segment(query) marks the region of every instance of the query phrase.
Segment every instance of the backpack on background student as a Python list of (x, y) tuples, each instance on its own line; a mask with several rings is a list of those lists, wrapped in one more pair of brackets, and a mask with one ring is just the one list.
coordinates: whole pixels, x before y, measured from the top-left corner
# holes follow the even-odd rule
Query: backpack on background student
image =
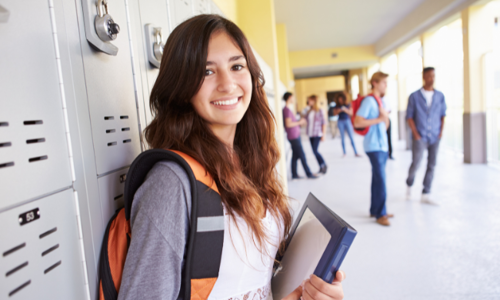
[(115, 214), (108, 223), (101, 248), (99, 267), (99, 300), (116, 300), (120, 289), (122, 274), (132, 234), (130, 226), (131, 208), (135, 193), (145, 180), (146, 176), (156, 163), (162, 161), (171, 161), (180, 165), (186, 172), (190, 181), (192, 202), (191, 211), (190, 226), (180, 294), (184, 300), (206, 300), (210, 294), (219, 274), (224, 236), (224, 227), (220, 230), (205, 230), (204, 226), (208, 223), (224, 220), (223, 208), (221, 198), (214, 180), (198, 162), (182, 152), (159, 149), (151, 149), (140, 154), (133, 162), (127, 174), (124, 190), (124, 199), (125, 207), (117, 210)]
[(372, 94), (370, 94), (364, 97), (360, 95), (357, 96), (359, 97), (351, 102), (351, 106), (353, 110), (353, 114), (351, 118), (351, 121), (355, 132), (360, 135), (365, 136), (368, 132), (370, 127), (360, 128), (356, 128), (354, 125), (354, 120), (360, 107), (361, 107), (362, 101), (368, 97), (371, 96), (375, 98), (380, 108), (381, 107), (383, 106), (382, 102), (380, 98)]

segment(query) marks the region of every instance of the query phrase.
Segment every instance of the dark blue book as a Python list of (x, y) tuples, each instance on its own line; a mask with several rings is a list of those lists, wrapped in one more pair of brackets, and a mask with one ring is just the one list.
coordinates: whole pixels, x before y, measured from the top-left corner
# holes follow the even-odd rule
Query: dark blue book
[(325, 281), (331, 283), (340, 267), (356, 235), (357, 231), (310, 193), (296, 219), (288, 237), (284, 254), (276, 257), (275, 271), (272, 282), (273, 299), (281, 299), (289, 294), (294, 290), (306, 279), (312, 274), (316, 275)]

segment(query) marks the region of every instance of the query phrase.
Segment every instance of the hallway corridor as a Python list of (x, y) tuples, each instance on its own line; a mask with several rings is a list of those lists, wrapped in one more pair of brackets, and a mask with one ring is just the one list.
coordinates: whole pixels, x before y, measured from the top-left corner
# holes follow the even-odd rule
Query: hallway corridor
[[(340, 138), (333, 139), (328, 135), (327, 141), (321, 144), (319, 149), (328, 164), (328, 174), (317, 180), (288, 181), (290, 196), (302, 203), (310, 191), (357, 230), (358, 234), (341, 268), (347, 275), (344, 285), (345, 300), (393, 300), (410, 299), (443, 300), (476, 299), (480, 300), (500, 299), (500, 170), (484, 165), (467, 165), (462, 163), (462, 159), (442, 149), (439, 154), (432, 194), (440, 206), (423, 205), (419, 202), (425, 170), (423, 164), (417, 174), (411, 201), (407, 201), (405, 180), (411, 160), (411, 151), (395, 150), (395, 161), (389, 160), (387, 166), (388, 197), (387, 212), (395, 214), (390, 227), (382, 227), (369, 217), (371, 170), (368, 158), (362, 151), (362, 138), (357, 136), (356, 145), (364, 157), (355, 159), (351, 145), (346, 144), (347, 158), (342, 158)], [(303, 136), (302, 141), (310, 168), (314, 173), (319, 169), (308, 140)], [(299, 174), (303, 176), (303, 170), (300, 165)]]

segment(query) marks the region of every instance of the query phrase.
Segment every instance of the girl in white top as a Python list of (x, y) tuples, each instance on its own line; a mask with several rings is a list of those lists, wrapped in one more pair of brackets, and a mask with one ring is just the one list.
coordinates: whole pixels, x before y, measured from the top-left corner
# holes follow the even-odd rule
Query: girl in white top
[[(178, 150), (187, 154), (202, 164), (214, 179), (222, 199), (225, 215), (224, 241), (219, 276), (207, 299), (266, 299), (269, 295), (274, 259), (290, 229), (292, 221), (288, 201), (275, 168), (280, 158), (279, 148), (274, 136), (276, 124), (263, 90), (264, 78), (247, 40), (240, 29), (233, 23), (217, 15), (199, 15), (182, 23), (171, 33), (165, 46), (158, 78), (151, 93), (150, 105), (155, 117), (144, 133), (151, 148), (158, 148)], [(185, 199), (185, 203), (177, 201), (183, 213), (169, 214), (168, 202), (156, 201), (152, 213), (162, 210), (170, 216), (166, 228), (165, 222), (149, 215), (146, 223), (153, 222), (154, 226), (140, 226), (137, 220), (131, 219), (132, 232), (142, 229), (146, 234), (132, 234), (131, 249), (154, 254), (156, 260), (163, 260), (159, 253), (168, 253), (173, 267), (168, 271), (155, 271), (155, 262), (150, 262), (147, 276), (162, 286), (162, 290), (151, 285), (159, 294), (144, 292), (155, 296), (140, 295), (144, 299), (173, 299), (179, 298), (180, 280), (179, 271), (183, 264), (181, 249), (185, 244), (185, 230), (184, 225), (173, 231), (167, 227), (186, 223), (186, 211), (190, 210), (185, 189), (185, 178), (175, 165), (166, 165), (159, 169), (154, 168), (136, 194), (168, 188), (180, 195), (174, 199)], [(342, 281), (346, 275), (339, 271), (334, 282), (329, 284), (314, 276), (307, 280), (285, 299), (289, 300), (330, 300), (343, 298)], [(133, 296), (122, 296), (122, 290), (127, 291), (127, 295), (134, 295), (134, 287), (123, 287), (124, 283), (134, 285), (138, 288), (145, 284), (142, 269), (128, 256), (125, 266), (119, 299), (133, 299)], [(148, 232), (158, 231), (158, 227), (165, 242), (160, 245), (156, 239), (144, 239)], [(161, 176), (163, 169), (172, 181), (150, 180), (155, 176)], [(146, 255), (137, 255), (135, 259), (143, 261), (143, 266), (148, 264)], [(147, 196), (136, 205), (147, 205)], [(155, 251), (147, 252), (150, 247)]]

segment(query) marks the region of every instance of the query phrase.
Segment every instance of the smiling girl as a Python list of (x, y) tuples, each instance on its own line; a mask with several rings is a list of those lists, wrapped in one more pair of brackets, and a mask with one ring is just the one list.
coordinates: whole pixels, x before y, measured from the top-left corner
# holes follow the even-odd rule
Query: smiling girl
[[(225, 222), (224, 241), (218, 278), (207, 299), (266, 299), (270, 292), (270, 284), (275, 256), (291, 226), (292, 220), (288, 202), (275, 167), (280, 157), (279, 148), (274, 136), (276, 125), (263, 89), (264, 79), (247, 40), (240, 29), (233, 23), (217, 15), (201, 15), (192, 18), (179, 25), (170, 35), (164, 49), (159, 75), (151, 94), (150, 105), (155, 117), (144, 133), (150, 147), (175, 150), (185, 153), (201, 164), (215, 181), (222, 200)], [(153, 167), (134, 197), (130, 220), (132, 235), (123, 274), (119, 295), (119, 299), (182, 299), (181, 289), (191, 205), (190, 184), (186, 172), (174, 162), (160, 162)], [(314, 276), (307, 280), (290, 295), (288, 299), (324, 300), (343, 299), (341, 282), (346, 275), (339, 271), (333, 284), (329, 284)]]

